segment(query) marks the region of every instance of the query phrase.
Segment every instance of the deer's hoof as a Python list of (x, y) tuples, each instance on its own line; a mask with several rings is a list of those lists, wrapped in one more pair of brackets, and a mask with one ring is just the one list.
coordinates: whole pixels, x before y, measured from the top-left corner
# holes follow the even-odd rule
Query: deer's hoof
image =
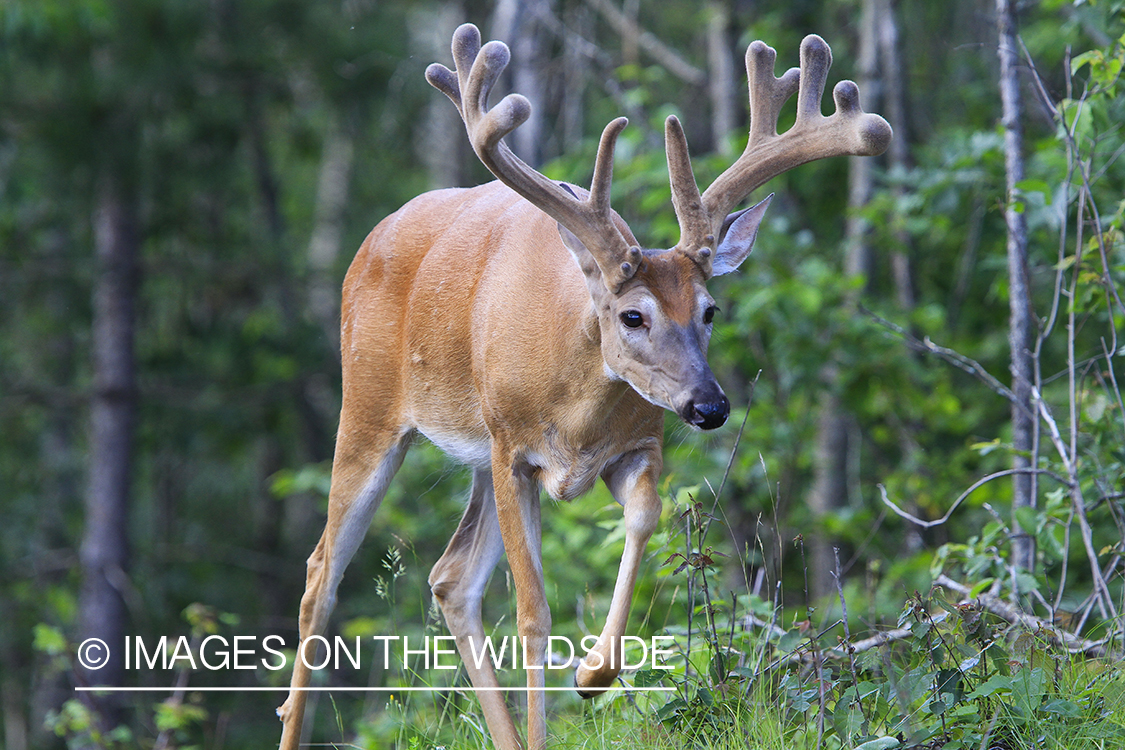
[(599, 670), (590, 669), (584, 663), (580, 663), (575, 674), (575, 690), (582, 699), (588, 699), (605, 692), (607, 688), (611, 686), (617, 675), (616, 673), (605, 669)]

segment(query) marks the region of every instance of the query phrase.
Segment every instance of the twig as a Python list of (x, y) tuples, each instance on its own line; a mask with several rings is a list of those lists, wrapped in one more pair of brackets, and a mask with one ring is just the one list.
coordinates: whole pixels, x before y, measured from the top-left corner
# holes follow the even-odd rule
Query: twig
[(860, 312), (899, 336), (908, 347), (917, 351), (933, 354), (962, 370), (978, 378), (992, 390), (1011, 402), (1016, 404), (1016, 397), (1010, 389), (989, 373), (984, 366), (972, 359), (954, 350), (935, 344), (927, 337), (920, 340), (901, 327), (883, 318), (861, 304), (858, 308)]
[(675, 51), (650, 32), (642, 31), (633, 20), (626, 17), (624, 13), (609, 0), (589, 0), (590, 3), (622, 37), (632, 37), (640, 47), (671, 73), (691, 85), (704, 85), (707, 81), (706, 73), (685, 60)]
[[(1108, 638), (1095, 641), (1082, 638), (1061, 628), (1046, 620), (1023, 612), (993, 594), (983, 593), (976, 597), (976, 601), (987, 610), (1013, 625), (1034, 633), (1043, 635), (1057, 645), (1062, 645), (1069, 653), (1081, 653), (1093, 656), (1103, 656), (1108, 654), (1105, 644), (1110, 640)], [(935, 580), (934, 584), (951, 590), (967, 599), (971, 589), (941, 573)]]
[[(865, 652), (877, 647), (908, 638), (913, 634), (909, 628), (899, 628), (879, 633), (852, 643), (846, 649), (842, 647), (831, 647), (819, 652), (821, 658), (826, 658), (842, 660), (856, 654)], [(744, 625), (765, 630), (770, 637), (780, 637), (786, 634), (785, 630), (774, 624), (752, 615), (747, 615), (741, 619)], [(793, 663), (806, 661), (804, 653), (795, 652), (782, 662)]]
[[(1113, 364), (1111, 351), (1106, 345), (1105, 339), (1103, 336), (1100, 341), (1105, 358), (1110, 382), (1113, 387), (1111, 392), (1116, 398), (1119, 413), (1125, 416), (1125, 403), (1122, 399), (1121, 390), (1117, 382)], [(1123, 419), (1123, 427), (1125, 427), (1125, 419)], [(1099, 372), (1099, 378), (1101, 377)]]
[(755, 388), (762, 371), (760, 370), (750, 383), (745, 412), (733, 445), (721, 480), (717, 489), (711, 487), (714, 500), (711, 512), (706, 524), (703, 528), (703, 537), (709, 532), (710, 525), (715, 519), (715, 512), (721, 512), (719, 501), (722, 492), (725, 487), (738, 451), (748, 418)]
[(749, 414), (750, 406), (753, 400), (756, 385), (762, 373), (760, 368), (753, 380), (749, 384), (749, 392), (747, 397), (746, 410), (729, 457), (724, 473), (718, 488), (715, 492), (716, 504), (727, 481), (741, 441)]
[(980, 479), (963, 492), (954, 502), (947, 512), (940, 519), (927, 521), (916, 517), (901, 508), (888, 498), (885, 486), (881, 484), (877, 485), (880, 492), (883, 503), (899, 516), (923, 528), (932, 528), (946, 523), (964, 500), (981, 486), (995, 479), (1014, 474), (1046, 474), (1065, 486), (1070, 487), (1071, 483), (1061, 476), (1049, 470), (1043, 469), (1019, 468), (999, 471), (988, 475)]

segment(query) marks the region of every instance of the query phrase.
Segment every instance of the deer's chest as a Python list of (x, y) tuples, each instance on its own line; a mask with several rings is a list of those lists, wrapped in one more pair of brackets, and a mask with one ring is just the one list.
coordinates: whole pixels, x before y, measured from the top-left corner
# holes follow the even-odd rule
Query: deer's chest
[(545, 491), (554, 499), (560, 501), (570, 501), (590, 490), (607, 465), (618, 458), (623, 452), (618, 442), (609, 439), (585, 441), (579, 444), (564, 440), (553, 430), (548, 429), (538, 450), (529, 453), (526, 460), (536, 471), (537, 478)]

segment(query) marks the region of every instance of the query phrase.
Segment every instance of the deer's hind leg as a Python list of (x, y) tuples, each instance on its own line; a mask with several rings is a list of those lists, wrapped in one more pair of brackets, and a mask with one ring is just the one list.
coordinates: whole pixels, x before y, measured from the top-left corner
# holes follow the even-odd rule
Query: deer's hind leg
[(310, 636), (323, 634), (335, 604), (337, 588), (347, 566), (364, 538), (369, 525), (406, 453), (412, 433), (406, 428), (384, 430), (374, 435), (366, 431), (349, 432), (342, 422), (333, 465), (327, 523), (318, 544), (308, 560), (306, 588), (300, 606), (300, 640), (288, 698), (277, 711), (284, 724), (280, 750), (296, 750), (299, 744), (311, 671), (305, 662), (316, 663), (315, 645), (301, 659), (301, 651)]
[(497, 514), (491, 471), (487, 469), (474, 469), (470, 499), (458, 528), (442, 556), (431, 571), (429, 582), (450, 632), (454, 638), (463, 663), (474, 687), (486, 689), (476, 692), (487, 724), (496, 746), (506, 750), (520, 747), (518, 735), (501, 693), (494, 689), (499, 685), (486, 645), (481, 613), (481, 604), (487, 583), (504, 550)]

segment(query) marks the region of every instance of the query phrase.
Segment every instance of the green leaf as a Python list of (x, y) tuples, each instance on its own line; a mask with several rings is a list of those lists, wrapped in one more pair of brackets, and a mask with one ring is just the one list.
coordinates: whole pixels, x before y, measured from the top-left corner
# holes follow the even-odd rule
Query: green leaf
[(844, 739), (852, 737), (859, 731), (864, 719), (862, 712), (857, 709), (853, 703), (840, 700), (836, 705), (832, 716), (834, 728), (838, 737)]
[(1025, 533), (1034, 535), (1038, 531), (1041, 514), (1036, 508), (1025, 506), (1014, 509), (1014, 515), (1019, 525)]
[(51, 656), (57, 656), (65, 652), (67, 644), (65, 636), (60, 629), (43, 623), (39, 623), (34, 626), (33, 635), (33, 649), (45, 653)]
[(994, 577), (987, 577), (973, 586), (970, 590), (968, 598), (973, 599), (977, 598), (980, 594), (986, 590), (991, 586), (995, 579)]
[(1043, 669), (1038, 666), (1030, 670), (1022, 670), (1012, 681), (1013, 697), (1017, 706), (1025, 711), (1030, 712), (1035, 710), (1041, 702), (1045, 693), (1046, 685), (1046, 675)]
[(1019, 182), (1015, 185), (1015, 189), (1025, 194), (1036, 193), (1043, 195), (1045, 205), (1051, 205), (1051, 190), (1049, 185), (1046, 181), (1037, 179), (1026, 179)]
[(1006, 676), (996, 675), (990, 678), (979, 685), (965, 698), (971, 701), (987, 697), (999, 692), (1004, 693), (1009, 693), (1012, 689), (1013, 678)]
[(981, 456), (985, 456), (1001, 447), (1001, 440), (998, 438), (988, 442), (978, 442), (970, 445), (970, 449), (979, 452)]
[(1072, 254), (1065, 257), (1060, 261), (1052, 266), (1053, 270), (1062, 271), (1069, 269), (1077, 261), (1077, 256)]
[(687, 703), (681, 698), (678, 697), (669, 701), (657, 711), (657, 718), (662, 722), (666, 722), (677, 714), (681, 710), (687, 707)]
[(1022, 572), (1016, 574), (1016, 585), (1018, 590), (1021, 594), (1039, 590), (1040, 582), (1033, 574)]
[(789, 653), (796, 649), (805, 639), (803, 635), (799, 631), (793, 630), (787, 632), (780, 637), (777, 645), (778, 649), (784, 653)]
[(713, 654), (709, 667), (710, 676), (715, 683), (724, 681), (726, 676), (725, 661), (721, 653), (717, 652)]
[(899, 747), (901, 743), (897, 738), (886, 736), (867, 741), (855, 747), (855, 750), (888, 750)]
[(1055, 714), (1063, 718), (1077, 719), (1082, 716), (1082, 711), (1080, 707), (1071, 701), (1061, 698), (1057, 698), (1045, 702), (1040, 708), (1042, 712)]
[(1074, 56), (1071, 60), (1071, 74), (1073, 75), (1084, 66), (1088, 64), (1092, 66), (1095, 60), (1100, 61), (1103, 57), (1101, 50), (1090, 50)]

